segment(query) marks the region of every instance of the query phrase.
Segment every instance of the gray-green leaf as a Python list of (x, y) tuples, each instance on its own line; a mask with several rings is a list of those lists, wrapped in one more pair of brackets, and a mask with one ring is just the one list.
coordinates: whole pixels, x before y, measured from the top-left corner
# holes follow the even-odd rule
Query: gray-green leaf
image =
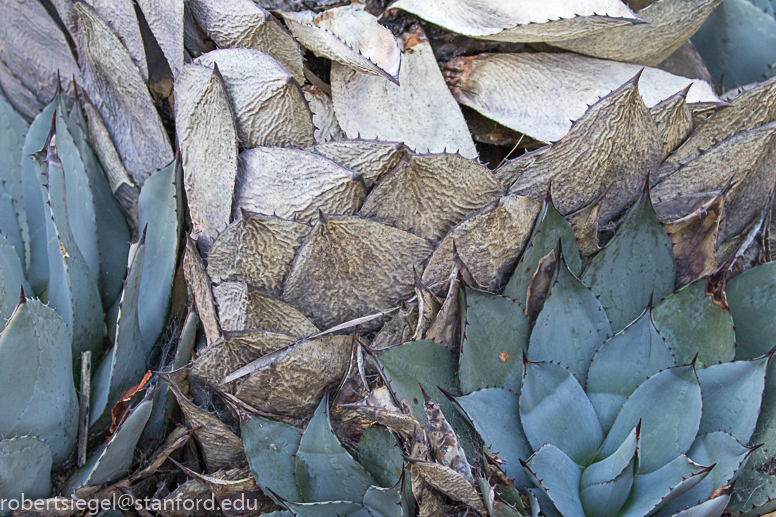
[(269, 495), (268, 488), (284, 499), (290, 501), (300, 501), (300, 495), (294, 477), (295, 462), (294, 457), (298, 450), (302, 434), (301, 430), (287, 424), (270, 420), (257, 416), (252, 416), (248, 421), (242, 424), (241, 431), (247, 459), (257, 485)]
[(579, 490), (582, 468), (556, 447), (548, 443), (540, 448), (523, 467), (536, 486), (541, 488), (561, 514), (565, 517), (585, 517), (581, 502)]

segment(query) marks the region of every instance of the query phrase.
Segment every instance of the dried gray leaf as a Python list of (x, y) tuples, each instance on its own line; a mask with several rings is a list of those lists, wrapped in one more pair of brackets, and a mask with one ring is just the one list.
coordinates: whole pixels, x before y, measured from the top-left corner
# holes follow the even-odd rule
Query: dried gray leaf
[(507, 160), (504, 164), (497, 168), (494, 172), (504, 186), (508, 189), (512, 187), (519, 176), (541, 156), (545, 152), (552, 146), (548, 145), (541, 148), (526, 153), (512, 160)]
[(290, 270), (290, 265), (298, 248), (311, 229), (309, 225), (272, 216), (245, 213), (243, 217), (227, 227), (215, 241), (209, 251), (207, 270), (212, 282), (217, 284), (228, 281), (243, 282), (271, 292), (279, 292)]
[(504, 193), (504, 188), (496, 176), (487, 168), (459, 155), (440, 154), (436, 155), (410, 155), (375, 187), (364, 202), (360, 215), (411, 232), (418, 236), (435, 241), (441, 239), (449, 230), (469, 213), (476, 211)]
[(148, 69), (144, 46), (132, 0), (83, 0), (92, 7), (98, 16), (105, 21), (118, 37), (142, 75), (144, 81), (148, 82)]
[(383, 77), (364, 74), (336, 62), (332, 64), (331, 77), (332, 95), (335, 113), (343, 131), (350, 137), (376, 138), (382, 140), (403, 142), (410, 148), (420, 153), (458, 152), (465, 157), (473, 158), (478, 155), (463, 116), (446, 86), (428, 41), (420, 28), (416, 27), (413, 31), (403, 34), (402, 63), (399, 76), (400, 85), (393, 84)]
[(15, 110), (28, 119), (33, 119), (44, 109), (44, 104), (39, 101), (33, 92), (28, 89), (10, 70), (0, 59), (0, 86), (4, 95), (13, 106)]
[(424, 403), (424, 408), (427, 418), (427, 437), (430, 450), (437, 463), (450, 468), (462, 476), (470, 483), (474, 484), (474, 478), (471, 471), (472, 469), (467, 460), (465, 452), (454, 430), (445, 417), (438, 403), (428, 397), (427, 393), (423, 389)]
[(235, 210), (242, 209), (252, 212), (309, 222), (314, 220), (320, 211), (326, 213), (351, 215), (357, 212), (366, 195), (366, 190), (353, 171), (344, 168), (321, 155), (297, 149), (287, 148), (259, 147), (242, 152), (239, 156), (237, 181), (234, 194)]
[(262, 411), (289, 416), (306, 416), (316, 408), (327, 388), (335, 388), (346, 373), (350, 357), (352, 336), (327, 336), (322, 338), (303, 342), (269, 354), (252, 363), (254, 370), (242, 383), (235, 393), (238, 398)]
[(648, 174), (658, 166), (662, 158), (662, 144), (655, 124), (640, 96), (640, 82), (638, 75), (596, 103), (576, 122), (567, 135), (540, 156), (517, 180), (510, 192), (542, 200), (552, 184), (553, 203), (562, 215), (569, 215), (601, 199), (598, 224), (603, 226), (618, 216), (638, 198)]
[(378, 350), (399, 345), (412, 340), (415, 331), (419, 321), (419, 313), (417, 305), (408, 305), (400, 308), (391, 319), (386, 322), (374, 338), (370, 346), (374, 349)]
[(137, 0), (152, 33), (162, 50), (173, 75), (174, 78), (183, 66), (184, 56), (184, 0)]
[(358, 140), (340, 140), (317, 144), (309, 150), (322, 155), (339, 164), (360, 174), (367, 188), (371, 188), (376, 181), (396, 166), (404, 155), (406, 148), (400, 143), (373, 141), (357, 139)]
[(296, 41), (269, 12), (251, 0), (187, 0), (188, 7), (197, 23), (220, 48), (236, 48), (243, 47), (267, 53), (283, 65), (300, 84), (304, 82), (302, 53)]
[(441, 308), (425, 335), (424, 339), (439, 343), (457, 354), (460, 348), (461, 330), (461, 283), (463, 265), (456, 253), (454, 253), (451, 272), (449, 277), (443, 285), (430, 286), (432, 290), (439, 290), (447, 287), (447, 292)]
[(202, 55), (193, 62), (210, 67), (217, 62), (225, 84), (227, 93), (236, 121), (237, 134), (242, 147), (270, 146), (307, 148), (313, 144), (314, 128), (311, 114), (299, 85), (290, 72), (268, 54), (251, 49), (240, 48), (216, 50)]
[(657, 67), (674, 75), (690, 78), (695, 78), (703, 80), (712, 85), (713, 81), (704, 61), (691, 41), (688, 40), (684, 43), (668, 57), (657, 65)]
[(112, 192), (115, 194), (121, 185), (125, 184), (132, 188), (136, 188), (129, 176), (117, 152), (107, 128), (99, 112), (86, 94), (83, 99), (83, 108), (87, 121), (89, 137), (89, 142), (94, 150), (105, 172), (110, 184)]
[[(415, 327), (415, 332), (411, 339), (407, 339), (396, 344), (401, 344), (407, 341), (411, 341), (422, 340), (438, 314), (442, 306), (442, 302), (422, 281), (416, 274), (415, 281), (415, 294), (417, 301), (417, 323)], [(374, 342), (371, 347), (375, 348)]]
[(511, 195), (501, 198), (498, 203), (487, 207), (469, 216), (451, 230), (442, 241), (432, 255), (423, 275), (423, 282), (428, 285), (438, 285), (446, 280), (450, 271), (455, 245), (461, 258), (467, 265), (477, 283), (493, 293), (505, 284), (530, 236), (533, 222), (540, 210), (541, 204), (525, 197)]
[(574, 232), (575, 240), (581, 256), (584, 265), (588, 264), (592, 256), (600, 250), (598, 243), (598, 216), (601, 204), (600, 199), (596, 201), (576, 212), (567, 215), (567, 219), (572, 226)]
[(497, 0), (399, 0), (390, 6), (408, 11), (426, 20), (463, 35), (492, 40), (512, 42), (549, 42), (560, 41), (603, 30), (640, 21), (624, 3), (618, 0), (567, 0), (544, 3), (528, 0), (514, 0), (510, 2), (501, 2)]
[(379, 24), (377, 18), (365, 10), (364, 3), (355, 3), (345, 6), (332, 8), (318, 14), (310, 11), (280, 13), (294, 37), (304, 46), (319, 56), (325, 57), (363, 73), (373, 75), (381, 75), (397, 83), (401, 61), (401, 52), (391, 31)]
[(317, 334), (319, 330), (309, 319), (295, 308), (257, 288), (251, 287), (241, 282), (225, 282), (213, 288), (214, 295), (218, 304), (219, 316), (222, 328), (227, 331), (233, 331), (249, 329), (259, 329), (282, 333), (286, 333), (299, 339)]
[(183, 262), (184, 276), (196, 305), (197, 312), (202, 322), (206, 337), (207, 343), (212, 343), (218, 339), (220, 333), (210, 280), (205, 269), (204, 264), (194, 242), (187, 236)]
[(173, 157), (168, 138), (142, 76), (118, 37), (103, 19), (90, 6), (77, 2), (76, 7), (79, 17), (82, 37), (78, 38), (78, 54), (81, 61), (86, 91), (102, 117), (125, 167), (135, 184), (140, 186), (150, 174), (170, 163)]
[(515, 54), (483, 54), (478, 56), (457, 58), (446, 64), (444, 72), (451, 90), (457, 101), (510, 128), (543, 142), (554, 142), (561, 138), (570, 130), (573, 121), (578, 119), (596, 102), (643, 70), (640, 82), (640, 93), (647, 107), (653, 106), (691, 85), (686, 100), (690, 103), (719, 101), (709, 85), (703, 81), (674, 76), (661, 70), (625, 63), (596, 59), (569, 53), (519, 53)]
[(643, 20), (644, 24), (616, 27), (587, 36), (555, 43), (560, 47), (581, 54), (602, 58), (648, 66), (656, 66), (668, 57), (683, 44), (698, 30), (714, 9), (723, 0), (658, 0), (637, 12), (638, 17)]
[(476, 489), (460, 474), (449, 467), (437, 463), (422, 461), (417, 461), (412, 463), (413, 468), (418, 472), (429, 485), (443, 493), (453, 500), (462, 502), (472, 507), (483, 515), (487, 515), (487, 511)]
[(193, 238), (202, 238), (200, 244), (208, 248), (213, 241), (229, 224), (237, 169), (237, 136), (223, 81), (215, 64), (213, 69), (199, 65), (191, 64), (184, 67), (175, 80), (176, 131), (182, 158), (184, 183), (192, 224)]
[(315, 128), (314, 137), (316, 143), (326, 142), (332, 140), (338, 140), (345, 137), (336, 118), (331, 97), (317, 87), (312, 85), (307, 85), (303, 87), (304, 96), (312, 113)]
[(658, 131), (663, 145), (663, 151), (662, 155), (664, 159), (674, 150), (682, 144), (692, 132), (693, 128), (692, 114), (686, 103), (687, 90), (683, 90), (650, 109), (650, 113), (657, 126)]
[[(417, 268), (429, 257), (433, 249), (427, 241), (409, 233), (377, 222), (355, 217), (333, 216), (319, 219), (297, 254), (285, 287), (284, 299), (298, 308), (318, 325), (324, 328), (393, 307), (412, 295), (414, 289), (413, 266)], [(372, 327), (379, 320), (374, 320), (366, 327)]]

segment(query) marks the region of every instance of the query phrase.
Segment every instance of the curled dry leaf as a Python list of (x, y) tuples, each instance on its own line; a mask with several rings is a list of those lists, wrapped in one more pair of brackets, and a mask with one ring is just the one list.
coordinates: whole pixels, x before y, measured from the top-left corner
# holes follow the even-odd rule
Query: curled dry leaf
[(718, 195), (713, 201), (705, 204), (697, 210), (684, 218), (661, 222), (666, 232), (672, 240), (674, 253), (677, 262), (676, 281), (676, 290), (696, 280), (713, 272), (716, 268), (716, 250), (717, 234), (725, 198), (726, 190)]
[(311, 148), (312, 151), (322, 155), (339, 164), (360, 174), (367, 188), (371, 188), (378, 179), (391, 170), (397, 165), (406, 152), (406, 148), (400, 143), (373, 141), (357, 139), (358, 140), (341, 140), (317, 144)]
[(224, 85), (216, 64), (212, 70), (204, 66), (192, 64), (185, 66), (175, 81), (176, 131), (182, 158), (184, 183), (192, 225), (192, 231), (194, 239), (201, 237), (200, 244), (208, 250), (214, 239), (228, 226), (232, 205), (232, 199), (237, 173), (237, 136)]
[(253, 371), (242, 383), (235, 393), (238, 398), (262, 411), (289, 416), (306, 416), (317, 407), (327, 388), (334, 388), (346, 373), (350, 357), (352, 336), (327, 336), (322, 338), (303, 342), (269, 354), (255, 361), (250, 365)]
[(290, 148), (258, 147), (242, 152), (239, 156), (237, 181), (234, 194), (235, 210), (242, 209), (252, 212), (309, 222), (315, 220), (319, 212), (351, 215), (357, 212), (366, 195), (366, 189), (355, 173), (318, 154)]
[(524, 246), (530, 237), (533, 222), (541, 207), (540, 203), (521, 196), (511, 195), (503, 197), (498, 201), (469, 216), (456, 226), (446, 235), (432, 255), (423, 275), (423, 281), (428, 285), (440, 285), (446, 280), (452, 260), (455, 246), (478, 284), (493, 292), (503, 286), (516, 263)]
[(251, 49), (240, 48), (216, 50), (202, 55), (193, 62), (210, 68), (217, 62), (222, 76), (235, 120), (238, 138), (243, 147), (269, 146), (306, 148), (313, 144), (314, 128), (311, 115), (298, 82), (285, 68), (268, 54)]
[(304, 46), (319, 56), (325, 57), (363, 73), (383, 76), (397, 83), (401, 61), (401, 52), (393, 35), (390, 30), (378, 23), (377, 18), (365, 10), (365, 3), (354, 3), (349, 5), (329, 9), (319, 14), (309, 11), (280, 13), (294, 37)]
[(446, 419), (438, 403), (431, 399), (423, 389), (424, 403), (424, 410), (426, 414), (428, 423), (427, 428), (427, 436), (429, 448), (435, 459), (439, 464), (449, 467), (462, 476), (470, 483), (474, 484), (474, 479), (464, 451), (455, 432)]
[(265, 52), (282, 64), (293, 76), (300, 83), (304, 81), (302, 56), (299, 46), (292, 36), (282, 26), (277, 19), (257, 3), (250, 0), (187, 0), (188, 7), (195, 21), (220, 48), (254, 48), (259, 51)]
[(124, 165), (135, 184), (141, 185), (149, 175), (172, 161), (173, 156), (167, 136), (142, 76), (118, 37), (102, 18), (90, 7), (83, 3), (77, 3), (76, 8), (79, 17), (82, 36), (79, 40), (78, 54), (81, 61), (86, 91), (102, 117)]
[(85, 0), (94, 10), (99, 17), (103, 19), (116, 34), (125, 48), (126, 48), (145, 81), (148, 81), (148, 69), (144, 46), (132, 0)]
[(419, 313), (418, 306), (414, 304), (411, 305), (403, 304), (392, 318), (386, 322), (374, 338), (371, 344), (371, 348), (378, 350), (399, 345), (412, 340), (415, 331), (419, 323)]
[(719, 193), (732, 180), (733, 185), (726, 197), (724, 215), (719, 228), (718, 245), (742, 233), (757, 218), (771, 195), (776, 179), (776, 122), (730, 137), (710, 148), (666, 178), (652, 189), (659, 216), (677, 218), (688, 214)]
[(361, 73), (347, 66), (334, 62), (331, 71), (332, 97), (337, 118), (345, 134), (351, 137), (377, 138), (381, 140), (404, 142), (408, 147), (420, 153), (458, 152), (465, 157), (473, 158), (478, 155), (463, 115), (446, 87), (431, 47), (421, 29), (417, 27), (404, 35), (399, 78), (400, 85), (393, 84), (385, 78)]
[(618, 216), (638, 198), (648, 174), (658, 166), (662, 157), (662, 146), (656, 126), (641, 98), (639, 74), (622, 86), (593, 105), (562, 139), (541, 155), (517, 180), (510, 192), (542, 200), (552, 184), (553, 202), (561, 214), (566, 215), (577, 211), (602, 198), (599, 213), (599, 223), (602, 227)]
[(173, 77), (177, 76), (184, 63), (184, 0), (137, 0), (150, 29), (161, 49), (171, 70)]
[(207, 342), (212, 343), (218, 339), (220, 332), (211, 287), (211, 283), (194, 241), (187, 237), (183, 263), (184, 275), (196, 305), (197, 312), (203, 324)]
[(319, 329), (305, 316), (300, 312), (286, 303), (254, 287), (249, 286), (241, 282), (225, 282), (217, 286), (213, 290), (219, 309), (219, 316), (221, 324), (224, 330), (231, 331), (250, 329), (259, 329), (288, 334), (297, 338), (309, 337), (318, 333)]
[(310, 231), (309, 225), (272, 216), (245, 213), (242, 218), (229, 225), (214, 242), (208, 254), (208, 273), (212, 282), (217, 284), (228, 281), (235, 282), (244, 282), (270, 292), (279, 292), (290, 270), (289, 266), (304, 238)]
[(683, 143), (692, 132), (693, 128), (692, 114), (686, 103), (687, 88), (650, 109), (650, 113), (657, 126), (663, 147), (662, 155), (664, 160), (673, 151)]
[(622, 85), (643, 70), (639, 84), (640, 93), (647, 107), (653, 106), (691, 85), (686, 102), (719, 102), (710, 85), (702, 81), (675, 76), (661, 70), (624, 63), (590, 58), (569, 53), (518, 53), (514, 54), (482, 54), (478, 56), (456, 58), (445, 65), (444, 73), (451, 90), (457, 101), (508, 127), (543, 142), (554, 142), (563, 137), (571, 128), (572, 122), (578, 119), (597, 101)]
[[(423, 340), (426, 332), (430, 327), (441, 308), (442, 303), (438, 298), (421, 280), (416, 273), (415, 278), (415, 294), (417, 301), (418, 315), (416, 328), (411, 340)], [(410, 340), (405, 340), (396, 344), (400, 344)]]
[(448, 232), (450, 227), (461, 221), (466, 214), (479, 209), (504, 193), (503, 186), (491, 171), (475, 162), (458, 155), (440, 154), (436, 155), (413, 155), (402, 161), (393, 172), (376, 186), (364, 202), (360, 215), (410, 232), (420, 237), (436, 241), (440, 239)]
[(32, 93), (41, 107), (49, 103), (56, 93), (58, 86), (57, 73), (61, 76), (63, 86), (68, 97), (72, 97), (74, 92), (73, 78), (80, 77), (79, 69), (62, 32), (40, 2), (31, 2), (24, 0), (11, 0), (3, 4), (3, 15), (0, 21), (0, 60), (3, 64), (2, 82), (4, 92), (9, 81), (15, 78), (13, 91), (25, 98), (29, 98), (21, 87)]
[(0, 59), (0, 86), (6, 98), (16, 110), (23, 116), (28, 119), (33, 119), (43, 110), (45, 105), (38, 100), (34, 93), (25, 86), (20, 79), (15, 76)]
[[(351, 319), (393, 307), (413, 294), (414, 282), (412, 268), (419, 267), (430, 255), (433, 248), (426, 240), (401, 230), (373, 221), (356, 217), (333, 216), (320, 218), (298, 252), (285, 287), (284, 298), (322, 327), (329, 327)], [(378, 322), (374, 320), (368, 326)]]
[(698, 30), (714, 9), (723, 0), (658, 0), (636, 13), (646, 24), (616, 27), (593, 34), (556, 43), (560, 47), (578, 53), (611, 60), (633, 63), (648, 66), (656, 66), (667, 58), (693, 35)]
[(399, 0), (390, 7), (405, 10), (433, 23), (463, 35), (498, 41), (517, 42), (550, 42), (559, 41), (620, 26), (643, 22), (620, 0), (595, 0), (573, 1), (566, 0), (544, 3), (527, 0), (504, 2), (497, 0)]
[(441, 344), (450, 350), (456, 352), (460, 349), (461, 331), (461, 306), (462, 270), (465, 266), (461, 262), (459, 256), (454, 252), (451, 272), (447, 281), (440, 286), (431, 286), (432, 289), (444, 289), (446, 284), (448, 288), (445, 299), (433, 322), (425, 334), (424, 338)]
[(413, 461), (412, 464), (414, 470), (419, 473), (425, 481), (435, 489), (443, 493), (453, 500), (462, 502), (472, 507), (483, 515), (487, 515), (487, 511), (476, 489), (460, 474), (449, 467), (436, 463), (425, 461)]
[(314, 138), (316, 143), (325, 142), (332, 140), (338, 140), (344, 137), (344, 136), (335, 115), (332, 101), (330, 96), (317, 87), (312, 85), (304, 85), (303, 90), (304, 96), (312, 113), (312, 119), (315, 127)]
[(584, 264), (586, 265), (595, 253), (600, 250), (598, 242), (598, 217), (601, 205), (600, 198), (589, 205), (574, 213), (568, 214), (567, 219), (573, 228), (575, 240)]

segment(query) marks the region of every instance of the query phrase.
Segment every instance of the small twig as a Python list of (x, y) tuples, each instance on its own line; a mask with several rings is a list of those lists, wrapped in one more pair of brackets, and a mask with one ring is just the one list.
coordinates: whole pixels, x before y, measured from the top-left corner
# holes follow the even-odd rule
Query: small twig
[(78, 444), (78, 466), (81, 467), (86, 463), (87, 443), (90, 414), (90, 386), (91, 364), (91, 351), (86, 351), (81, 353), (81, 376), (79, 402), (79, 421)]

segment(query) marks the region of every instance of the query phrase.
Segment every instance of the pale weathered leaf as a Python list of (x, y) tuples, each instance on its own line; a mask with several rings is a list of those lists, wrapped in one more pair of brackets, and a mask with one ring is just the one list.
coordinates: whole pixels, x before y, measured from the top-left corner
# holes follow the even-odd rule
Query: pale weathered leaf
[(232, 199), (237, 173), (237, 135), (225, 88), (216, 63), (213, 69), (199, 65), (192, 64), (185, 66), (175, 80), (176, 131), (183, 163), (183, 180), (195, 239), (201, 236), (206, 249), (219, 234), (228, 225), (232, 206)]
[(579, 119), (591, 105), (625, 83), (643, 70), (638, 89), (647, 107), (653, 106), (691, 85), (687, 98), (688, 103), (719, 101), (709, 85), (702, 81), (678, 77), (658, 69), (564, 53), (519, 53), (515, 54), (483, 54), (479, 56), (456, 58), (445, 65), (445, 76), (457, 101), (472, 108), (506, 126), (543, 142), (555, 142), (567, 133), (575, 120)]
[(168, 164), (173, 158), (170, 144), (141, 73), (118, 37), (103, 19), (89, 6), (80, 2), (75, 5), (80, 19), (79, 57), (84, 71), (85, 89), (102, 117), (124, 165), (135, 183), (141, 185), (150, 174)]
[(555, 42), (614, 27), (641, 22), (625, 4), (618, 0), (558, 1), (546, 4), (523, 0), (504, 3), (497, 0), (482, 1), (464, 0), (400, 0), (390, 6), (413, 13), (428, 21), (464, 35), (499, 41), (518, 42)]
[(452, 260), (454, 242), (463, 261), (469, 268), (477, 283), (493, 293), (505, 284), (507, 276), (513, 269), (530, 236), (532, 224), (541, 207), (539, 203), (524, 197), (511, 195), (500, 198), (499, 202), (488, 206), (464, 219), (447, 234), (432, 255), (423, 275), (423, 281), (429, 285), (437, 285), (447, 278)]
[(328, 158), (335, 162), (360, 174), (367, 188), (371, 188), (376, 181), (396, 166), (405, 154), (406, 148), (400, 143), (373, 141), (358, 139), (356, 140), (342, 140), (324, 143), (319, 143), (312, 147), (311, 150)]
[(443, 237), (451, 227), (461, 221), (465, 215), (481, 208), (504, 193), (503, 187), (494, 174), (485, 167), (456, 154), (439, 154), (435, 155), (414, 155), (399, 164), (390, 175), (382, 180), (373, 190), (364, 202), (360, 215), (410, 232), (420, 237), (436, 241)]
[(215, 241), (208, 254), (208, 273), (212, 282), (218, 284), (222, 282), (244, 282), (270, 292), (279, 292), (290, 270), (290, 265), (298, 248), (310, 230), (309, 225), (272, 216), (245, 213), (242, 218), (229, 225)]
[(130, 55), (145, 81), (148, 81), (148, 66), (146, 60), (146, 55), (140, 30), (132, 0), (85, 0), (84, 2), (93, 8), (97, 15), (106, 22), (119, 39)]
[(404, 142), (408, 147), (420, 153), (458, 152), (465, 157), (473, 158), (477, 156), (477, 151), (460, 110), (446, 87), (429, 43), (421, 29), (417, 27), (413, 31), (403, 35), (403, 45), (399, 77), (400, 85), (393, 84), (384, 77), (363, 74), (347, 66), (333, 62), (331, 74), (332, 93), (335, 113), (342, 129), (350, 137), (377, 138), (383, 140)]
[(259, 329), (277, 332), (286, 333), (300, 339), (317, 334), (319, 330), (307, 317), (293, 307), (279, 299), (254, 287), (249, 286), (242, 282), (224, 282), (213, 288), (213, 293), (218, 304), (219, 320), (223, 329), (227, 331), (235, 331), (249, 329)]
[(312, 113), (313, 123), (315, 127), (314, 138), (316, 143), (342, 139), (344, 136), (335, 115), (331, 96), (327, 94), (317, 87), (312, 85), (304, 85), (303, 90), (304, 96)]
[(284, 290), (284, 298), (317, 324), (325, 328), (361, 316), (370, 314), (393, 307), (412, 295), (414, 290), (413, 266), (417, 268), (431, 255), (432, 247), (426, 240), (396, 228), (362, 218), (330, 216), (319, 219), (297, 254)]
[(162, 50), (174, 78), (183, 66), (184, 56), (184, 42), (183, 38), (184, 28), (184, 0), (138, 0), (138, 4), (153, 35)]
[(413, 469), (420, 474), (427, 483), (454, 500), (462, 502), (470, 506), (485, 516), (487, 511), (482, 500), (476, 490), (463, 476), (452, 469), (443, 465), (436, 463), (424, 461), (413, 462)]
[(318, 405), (327, 389), (334, 388), (345, 375), (350, 357), (352, 336), (327, 336), (322, 338), (302, 342), (291, 347), (273, 352), (258, 359), (250, 365), (254, 372), (245, 378), (234, 394), (240, 399), (262, 411), (290, 416), (306, 416)]
[(304, 46), (319, 56), (325, 57), (366, 74), (383, 76), (397, 83), (401, 61), (401, 52), (391, 31), (379, 24), (377, 18), (368, 12), (363, 3), (354, 3), (349, 5), (329, 9), (319, 14), (309, 11), (280, 13), (294, 37)]
[(658, 0), (636, 13), (646, 24), (616, 27), (587, 36), (555, 43), (560, 47), (580, 54), (649, 66), (655, 66), (668, 57), (694, 34), (722, 0)]
[(217, 318), (213, 293), (211, 289), (211, 283), (196, 245), (187, 235), (183, 262), (184, 276), (192, 295), (198, 314), (202, 321), (207, 343), (215, 342), (220, 334), (219, 322)]
[(39, 112), (44, 108), (45, 104), (40, 102), (35, 96), (35, 94), (24, 85), (21, 80), (12, 73), (4, 63), (0, 59), (0, 86), (7, 101), (24, 117), (29, 120), (34, 119)]
[(267, 53), (283, 65), (300, 84), (304, 81), (302, 55), (299, 46), (292, 36), (282, 26), (279, 21), (259, 4), (250, 0), (188, 0), (187, 5), (196, 22), (220, 48), (251, 48)]
[(657, 67), (670, 73), (684, 77), (701, 79), (710, 84), (714, 82), (704, 61), (691, 41), (686, 41), (675, 51), (667, 58), (658, 64)]
[(692, 132), (693, 128), (692, 114), (686, 103), (686, 97), (690, 87), (680, 92), (651, 108), (650, 112), (657, 126), (660, 137), (663, 144), (663, 159), (665, 159), (669, 154), (683, 143)]
[(261, 146), (294, 146), (303, 149), (313, 144), (314, 130), (311, 113), (299, 85), (290, 72), (268, 54), (251, 49), (239, 48), (217, 50), (201, 55), (194, 63), (210, 67), (217, 62), (224, 82), (234, 117), (239, 141), (246, 148)]
[(317, 218), (320, 210), (325, 213), (351, 215), (357, 212), (366, 194), (366, 190), (354, 172), (341, 166), (322, 156), (310, 152), (291, 148), (258, 147), (241, 152), (239, 156), (237, 178), (234, 195), (234, 211), (241, 209), (257, 213), (310, 222)]
[(511, 188), (519, 176), (531, 165), (535, 162), (537, 158), (546, 151), (552, 147), (548, 145), (532, 151), (526, 152), (522, 155), (512, 160), (505, 160), (504, 164), (497, 168), (494, 172), (507, 189)]
[(600, 200), (601, 204), (598, 213), (598, 224), (604, 226), (616, 218), (637, 199), (648, 175), (660, 163), (662, 143), (654, 122), (640, 96), (640, 78), (643, 74), (638, 74), (619, 88), (596, 103), (576, 122), (567, 135), (540, 156), (517, 180), (509, 192), (528, 196), (538, 200), (543, 199), (552, 184), (553, 202), (561, 214), (566, 215), (580, 210)]

